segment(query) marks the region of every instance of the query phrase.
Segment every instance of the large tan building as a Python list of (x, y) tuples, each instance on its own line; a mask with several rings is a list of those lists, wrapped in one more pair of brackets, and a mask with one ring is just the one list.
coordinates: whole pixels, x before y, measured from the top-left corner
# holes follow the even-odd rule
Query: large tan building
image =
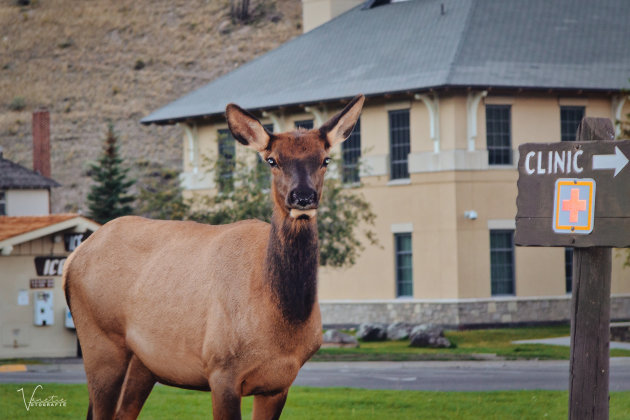
[[(216, 187), (203, 164), (203, 156), (218, 157), (226, 153), (246, 154), (251, 152), (218, 138), (228, 128), (221, 113), (229, 101), (249, 109), (276, 132), (322, 124), (358, 92), (368, 96), (359, 124), (340, 151), (345, 166), (352, 169), (360, 159), (361, 174), (346, 170), (344, 182), (365, 195), (377, 216), (375, 228), (381, 247), (367, 247), (355, 265), (348, 269), (321, 269), (319, 295), (325, 324), (342, 324), (376, 321), (435, 322), (452, 325), (568, 321), (571, 284), (571, 248), (516, 248), (513, 243), (516, 210), (518, 146), (526, 142), (572, 141), (582, 116), (621, 119), (630, 112), (630, 102), (622, 91), (630, 74), (630, 51), (614, 47), (616, 41), (630, 39), (630, 10), (619, 0), (607, 0), (596, 5), (586, 1), (457, 1), (429, 2), (420, 0), (394, 1), (341, 2), (351, 10), (343, 12), (335, 1), (303, 0), (305, 29), (313, 29), (283, 46), (151, 114), (143, 123), (180, 124), (184, 131), (182, 184), (188, 193), (212, 194)], [(630, 268), (624, 268), (626, 250), (617, 250), (613, 256), (612, 319), (630, 319)]]

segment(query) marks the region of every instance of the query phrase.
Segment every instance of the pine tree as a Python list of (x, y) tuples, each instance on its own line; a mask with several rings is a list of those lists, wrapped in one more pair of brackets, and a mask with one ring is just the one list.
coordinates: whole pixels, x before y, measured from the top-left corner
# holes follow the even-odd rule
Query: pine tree
[(114, 131), (113, 124), (109, 124), (103, 151), (97, 162), (90, 165), (91, 178), (95, 181), (87, 197), (89, 210), (89, 217), (95, 221), (102, 224), (121, 216), (132, 214), (133, 210), (130, 204), (134, 201), (133, 197), (127, 194), (127, 190), (133, 185), (135, 181), (126, 179), (129, 170), (122, 167), (123, 160), (119, 155), (118, 138)]

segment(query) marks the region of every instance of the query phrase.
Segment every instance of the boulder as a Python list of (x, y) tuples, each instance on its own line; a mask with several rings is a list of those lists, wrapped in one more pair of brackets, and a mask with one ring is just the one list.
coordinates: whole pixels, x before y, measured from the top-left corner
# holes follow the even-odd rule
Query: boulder
[(354, 348), (359, 347), (358, 340), (354, 337), (348, 334), (346, 334), (334, 329), (330, 329), (325, 332), (323, 336), (322, 348), (339, 347), (343, 347)]
[(410, 347), (417, 347), (444, 348), (452, 347), (450, 341), (444, 337), (443, 330), (441, 327), (430, 324), (422, 324), (413, 328), (410, 334)]
[(407, 323), (401, 322), (395, 322), (397, 323), (390, 324), (387, 328), (387, 339), (394, 341), (399, 340), (403, 340), (409, 338), (410, 333), (413, 327), (412, 325)]
[(357, 334), (358, 338), (364, 341), (382, 341), (386, 340), (387, 336), (387, 327), (385, 324), (377, 323), (364, 323), (359, 326)]

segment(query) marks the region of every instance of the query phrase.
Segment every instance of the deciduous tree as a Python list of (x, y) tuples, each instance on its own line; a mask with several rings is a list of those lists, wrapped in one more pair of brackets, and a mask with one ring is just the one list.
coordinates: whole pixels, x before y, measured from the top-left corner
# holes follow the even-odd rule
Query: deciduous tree
[[(357, 188), (350, 188), (342, 184), (340, 176), (328, 176), (325, 181), (322, 200), (319, 206), (317, 219), (320, 245), (320, 265), (334, 267), (346, 267), (354, 264), (366, 244), (379, 246), (376, 236), (372, 230), (376, 217), (369, 204)], [(268, 222), (271, 217), (272, 207), (269, 195), (270, 181), (270, 171), (267, 164), (259, 160), (253, 163), (237, 158), (235, 161), (220, 159), (208, 162), (209, 172), (214, 174), (216, 185), (224, 185), (214, 194), (203, 198), (192, 207), (196, 209), (191, 215), (191, 219), (212, 224), (221, 224), (254, 218)], [(227, 165), (231, 171), (232, 182), (226, 182)], [(338, 166), (331, 164), (331, 169)]]

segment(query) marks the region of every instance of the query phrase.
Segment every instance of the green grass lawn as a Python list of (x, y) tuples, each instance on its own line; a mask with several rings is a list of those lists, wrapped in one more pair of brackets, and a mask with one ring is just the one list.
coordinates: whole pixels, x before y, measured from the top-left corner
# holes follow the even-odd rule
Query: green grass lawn
[[(422, 360), (460, 360), (480, 358), (475, 354), (493, 354), (508, 359), (569, 359), (571, 349), (567, 346), (556, 346), (533, 344), (512, 344), (512, 341), (566, 336), (570, 335), (570, 328), (567, 324), (559, 326), (508, 328), (481, 330), (445, 331), (445, 335), (453, 344), (454, 348), (444, 349), (415, 348), (409, 347), (409, 341), (361, 342), (358, 349), (344, 348), (331, 348), (321, 349), (311, 360), (318, 361), (386, 360), (397, 361)], [(612, 349), (610, 355), (614, 357), (630, 357), (630, 350)]]
[[(282, 419), (411, 419), (520, 419), (558, 419), (567, 418), (568, 394), (562, 391), (452, 392), (400, 391), (382, 391), (339, 388), (317, 388), (293, 387), (290, 392)], [(0, 389), (0, 419), (27, 419), (84, 418), (87, 406), (87, 389), (85, 385), (44, 384), (44, 388), (37, 391), (36, 396), (42, 398), (55, 395), (68, 401), (66, 407), (33, 407), (27, 412), (18, 389), (24, 387), (28, 400), (36, 384), (1, 384)], [(185, 419), (210, 418), (211, 402), (210, 393), (182, 390), (164, 386), (156, 386), (141, 414), (140, 419)], [(610, 419), (630, 419), (630, 392), (611, 392), (610, 409)], [(243, 418), (251, 418), (252, 398), (245, 398), (243, 402)]]

